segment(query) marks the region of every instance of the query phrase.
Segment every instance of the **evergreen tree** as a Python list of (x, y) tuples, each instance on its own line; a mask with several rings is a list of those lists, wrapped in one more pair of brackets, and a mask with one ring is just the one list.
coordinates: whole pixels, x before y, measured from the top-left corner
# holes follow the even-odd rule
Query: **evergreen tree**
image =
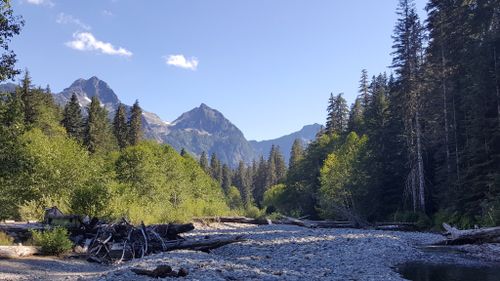
[(291, 149), (290, 157), (289, 162), (289, 169), (295, 169), (303, 158), (304, 154), (304, 150), (301, 139), (295, 139)]
[(243, 161), (240, 161), (238, 167), (235, 172), (234, 174), (234, 178), (233, 182), (234, 184), (238, 189), (241, 195), (242, 200), (245, 207), (249, 206), (253, 203), (252, 200), (251, 179)]
[(213, 179), (215, 179), (217, 182), (222, 183), (222, 167), (220, 162), (217, 157), (215, 153), (213, 153), (211, 157), (210, 164), (210, 173)]
[(142, 122), (142, 110), (137, 100), (136, 101), (132, 107), (128, 124), (129, 128), (128, 129), (128, 141), (130, 145), (137, 145), (142, 138), (143, 137)]
[(205, 151), (203, 151), (200, 157), (199, 162), (200, 167), (208, 174), (210, 175), (210, 169), (208, 160), (207, 155)]
[(224, 164), (222, 167), (222, 185), (221, 183), (222, 188), (226, 195), (229, 194), (229, 191), (232, 185), (232, 174), (230, 169), (228, 165)]
[(76, 94), (73, 93), (70, 100), (66, 105), (64, 109), (63, 116), (61, 123), (64, 128), (65, 128), (68, 135), (69, 136), (78, 140), (82, 140), (83, 136), (83, 131), (84, 123), (83, 119), (80, 105), (77, 98)]
[(364, 109), (363, 107), (361, 98), (358, 97), (352, 105), (350, 112), (349, 111), (348, 130), (350, 132), (355, 132), (358, 134), (363, 134), (364, 132)]
[(128, 129), (127, 122), (126, 109), (124, 105), (120, 103), (115, 113), (115, 115), (113, 121), (113, 132), (118, 144), (119, 148), (121, 149), (125, 148), (128, 144)]
[(84, 137), (84, 144), (91, 153), (102, 152), (110, 151), (114, 146), (111, 128), (108, 119), (108, 114), (107, 110), (103, 107), (101, 107), (101, 104), (98, 98), (95, 96), (91, 98), (91, 102), (88, 108), (88, 115), (85, 126)]
[(359, 92), (360, 105), (362, 109), (367, 108), (371, 100), (371, 94), (369, 90), (368, 71), (364, 68), (361, 73)]
[(270, 187), (268, 184), (268, 174), (269, 172), (268, 165), (265, 160), (263, 156), (262, 155), (259, 159), (257, 166), (257, 170), (254, 175), (254, 183), (253, 196), (255, 200), (256, 203), (260, 206), (261, 206), (263, 199), (264, 194), (266, 190)]
[(329, 102), (327, 109), (328, 115), (327, 113), (326, 131), (330, 134), (336, 133), (337, 134), (341, 134), (345, 132), (347, 126), (348, 116), (349, 110), (348, 109), (346, 100), (342, 97), (342, 93), (336, 96), (330, 95)]
[(400, 0), (398, 11), (399, 18), (395, 28), (393, 60), (393, 66), (398, 76), (397, 81), (400, 91), (400, 100), (402, 104), (404, 116), (403, 117), (408, 156), (408, 164), (407, 191), (412, 197), (412, 202), (413, 210), (426, 211), (425, 179), (424, 172), (423, 147), (422, 140), (423, 136), (421, 111), (422, 109), (422, 90), (421, 85), (423, 41), (423, 30), (413, 0)]
[(24, 114), (25, 122), (26, 126), (32, 126), (37, 119), (38, 115), (37, 109), (37, 105), (38, 101), (32, 86), (32, 80), (28, 70), (26, 69), (19, 89), (21, 98), (23, 102), (24, 110)]

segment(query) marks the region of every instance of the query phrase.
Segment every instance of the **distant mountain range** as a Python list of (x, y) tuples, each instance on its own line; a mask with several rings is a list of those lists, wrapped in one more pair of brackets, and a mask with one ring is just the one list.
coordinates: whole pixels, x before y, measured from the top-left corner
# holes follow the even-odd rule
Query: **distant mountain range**
[[(151, 112), (143, 111), (143, 125), (145, 137), (163, 143), (168, 143), (179, 151), (183, 148), (198, 157), (204, 150), (209, 156), (214, 152), (222, 162), (234, 167), (241, 161), (248, 163), (262, 155), (267, 156), (273, 144), (279, 146), (287, 162), (289, 158), (291, 147), (295, 139), (300, 139), (305, 144), (309, 143), (320, 129), (322, 125), (316, 124), (304, 126), (301, 130), (273, 140), (259, 141), (248, 141), (240, 130), (219, 112), (202, 103), (200, 106), (184, 113), (174, 121), (170, 123), (162, 120), (159, 116)], [(74, 92), (77, 96), (80, 104), (83, 108), (89, 105), (92, 97), (97, 96), (103, 105), (110, 113), (111, 118), (121, 101), (107, 83), (94, 76), (89, 79), (78, 79), (60, 93), (54, 95), (55, 102), (63, 106), (68, 102)], [(16, 85), (11, 83), (0, 85), (0, 91), (11, 91), (15, 90)]]

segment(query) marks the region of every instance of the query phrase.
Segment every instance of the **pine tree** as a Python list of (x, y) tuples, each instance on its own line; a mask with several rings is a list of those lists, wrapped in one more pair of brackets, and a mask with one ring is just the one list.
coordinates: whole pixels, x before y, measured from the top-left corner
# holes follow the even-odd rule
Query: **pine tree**
[(126, 109), (124, 105), (120, 103), (115, 113), (115, 115), (113, 121), (113, 132), (118, 144), (119, 148), (122, 149), (128, 146), (128, 129), (127, 122)]
[(210, 169), (208, 160), (207, 155), (205, 151), (203, 151), (200, 157), (199, 162), (200, 167), (209, 175), (210, 175)]
[(298, 166), (299, 162), (303, 159), (304, 155), (304, 150), (301, 139), (295, 139), (295, 140), (292, 146), (290, 155), (289, 164), (289, 170), (294, 169)]
[(326, 131), (330, 134), (341, 134), (345, 132), (347, 126), (348, 116), (348, 112), (349, 112), (346, 100), (342, 97), (342, 93), (336, 96), (330, 95), (329, 102), (327, 109), (328, 115), (327, 113)]
[(31, 77), (28, 70), (26, 69), (19, 89), (21, 98), (23, 102), (24, 110), (25, 126), (32, 126), (36, 122), (38, 115), (37, 109), (37, 105), (38, 101), (33, 89)]
[(368, 71), (364, 68), (361, 73), (359, 92), (360, 105), (362, 109), (367, 108), (371, 100), (371, 94), (369, 90)]
[(224, 164), (222, 167), (222, 185), (221, 183), (222, 188), (226, 195), (229, 193), (229, 190), (232, 184), (232, 174), (230, 169), (228, 165)]
[(259, 159), (257, 166), (257, 170), (254, 175), (254, 181), (253, 179), (254, 184), (253, 195), (254, 198), (256, 203), (260, 206), (262, 205), (263, 197), (263, 196), (265, 192), (270, 186), (268, 186), (268, 176), (269, 170), (268, 165), (263, 156), (262, 155)]
[(408, 165), (409, 173), (407, 179), (407, 187), (408, 193), (412, 195), (412, 204), (414, 211), (419, 210), (425, 212), (426, 208), (425, 182), (423, 156), (422, 138), (423, 138), (421, 114), (422, 98), (421, 80), (422, 52), (423, 30), (413, 0), (400, 0), (398, 11), (399, 18), (395, 28), (394, 42), (393, 63), (392, 65), (395, 69), (397, 75), (404, 115), (405, 135), (409, 154), (408, 159)]
[(68, 135), (69, 136), (78, 140), (83, 140), (83, 133), (84, 123), (80, 105), (77, 97), (75, 93), (73, 93), (70, 100), (66, 105), (64, 109), (62, 122), (61, 123), (64, 128), (65, 128)]
[(251, 179), (243, 161), (240, 161), (238, 167), (235, 172), (234, 174), (234, 178), (233, 182), (234, 184), (238, 189), (241, 195), (242, 200), (245, 207), (249, 206), (253, 203), (252, 196), (251, 183)]
[(98, 98), (95, 96), (91, 98), (91, 102), (88, 108), (88, 115), (85, 126), (84, 137), (84, 144), (91, 153), (102, 152), (110, 151), (114, 146), (114, 140), (112, 136), (112, 131), (108, 119), (108, 114), (107, 110), (103, 107), (101, 107), (101, 104)]
[(211, 159), (210, 162), (210, 173), (213, 179), (215, 179), (217, 182), (222, 183), (222, 167), (220, 162), (217, 157), (215, 153), (212, 153)]
[(358, 134), (363, 134), (364, 132), (364, 109), (362, 104), (362, 100), (359, 96), (352, 105), (350, 112), (349, 111), (348, 130), (350, 132), (355, 132)]
[(129, 128), (128, 129), (128, 141), (130, 145), (137, 145), (141, 140), (143, 136), (142, 123), (142, 110), (139, 105), (138, 101), (136, 99), (136, 101), (132, 107), (128, 124)]

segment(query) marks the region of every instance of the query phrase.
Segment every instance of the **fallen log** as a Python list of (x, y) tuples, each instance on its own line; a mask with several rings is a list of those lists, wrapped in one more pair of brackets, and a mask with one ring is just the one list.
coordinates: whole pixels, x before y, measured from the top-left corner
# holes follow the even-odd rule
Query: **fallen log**
[(197, 251), (208, 252), (211, 250), (227, 245), (234, 243), (247, 241), (241, 236), (237, 236), (232, 238), (216, 238), (208, 239), (188, 240), (184, 240), (173, 242), (169, 242), (165, 251), (182, 250), (192, 250)]
[(170, 266), (166, 265), (159, 265), (154, 270), (150, 270), (138, 268), (133, 268), (130, 270), (138, 275), (142, 275), (154, 278), (179, 277), (184, 277), (188, 275), (189, 273), (187, 269), (181, 268), (180, 268), (178, 272), (173, 270)]
[(263, 225), (267, 225), (272, 224), (272, 221), (268, 219), (263, 218), (265, 219), (257, 218), (258, 219), (244, 217), (240, 216), (235, 216), (237, 217), (210, 217), (194, 218), (193, 221), (201, 223), (237, 223), (248, 224)]
[(22, 257), (26, 257), (38, 254), (40, 253), (40, 251), (39, 247), (29, 246), (0, 246), (0, 259), (13, 259)]
[(435, 244), (436, 245), (457, 245), (472, 244), (495, 243), (500, 243), (500, 227), (495, 227), (483, 228), (464, 230), (460, 230), (445, 223), (443, 223), (443, 228), (447, 231), (444, 235), (448, 238)]

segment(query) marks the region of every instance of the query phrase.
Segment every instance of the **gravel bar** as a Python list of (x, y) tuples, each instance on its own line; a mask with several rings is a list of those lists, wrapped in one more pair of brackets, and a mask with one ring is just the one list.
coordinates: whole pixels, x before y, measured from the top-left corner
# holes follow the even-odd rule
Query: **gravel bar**
[(212, 251), (210, 254), (190, 251), (177, 251), (153, 255), (146, 258), (108, 267), (74, 261), (60, 260), (58, 265), (54, 259), (46, 264), (33, 265), (28, 262), (21, 263), (25, 270), (16, 271), (16, 264), (24, 260), (0, 261), (0, 280), (97, 280), (101, 281), (154, 280), (148, 277), (138, 276), (131, 272), (130, 268), (154, 269), (158, 265), (168, 264), (175, 270), (182, 268), (188, 269), (189, 275), (183, 278), (177, 278), (171, 280), (358, 280), (405, 280), (393, 269), (399, 264), (410, 261), (443, 262), (470, 265), (484, 265), (486, 262), (477, 258), (473, 259), (459, 253), (445, 253), (429, 250), (423, 246), (439, 241), (443, 236), (430, 233), (345, 229), (314, 229), (285, 225), (256, 226), (235, 224), (217, 224), (210, 227), (197, 226), (196, 230), (185, 235), (188, 239), (234, 235), (244, 235), (246, 242), (228, 245)]

